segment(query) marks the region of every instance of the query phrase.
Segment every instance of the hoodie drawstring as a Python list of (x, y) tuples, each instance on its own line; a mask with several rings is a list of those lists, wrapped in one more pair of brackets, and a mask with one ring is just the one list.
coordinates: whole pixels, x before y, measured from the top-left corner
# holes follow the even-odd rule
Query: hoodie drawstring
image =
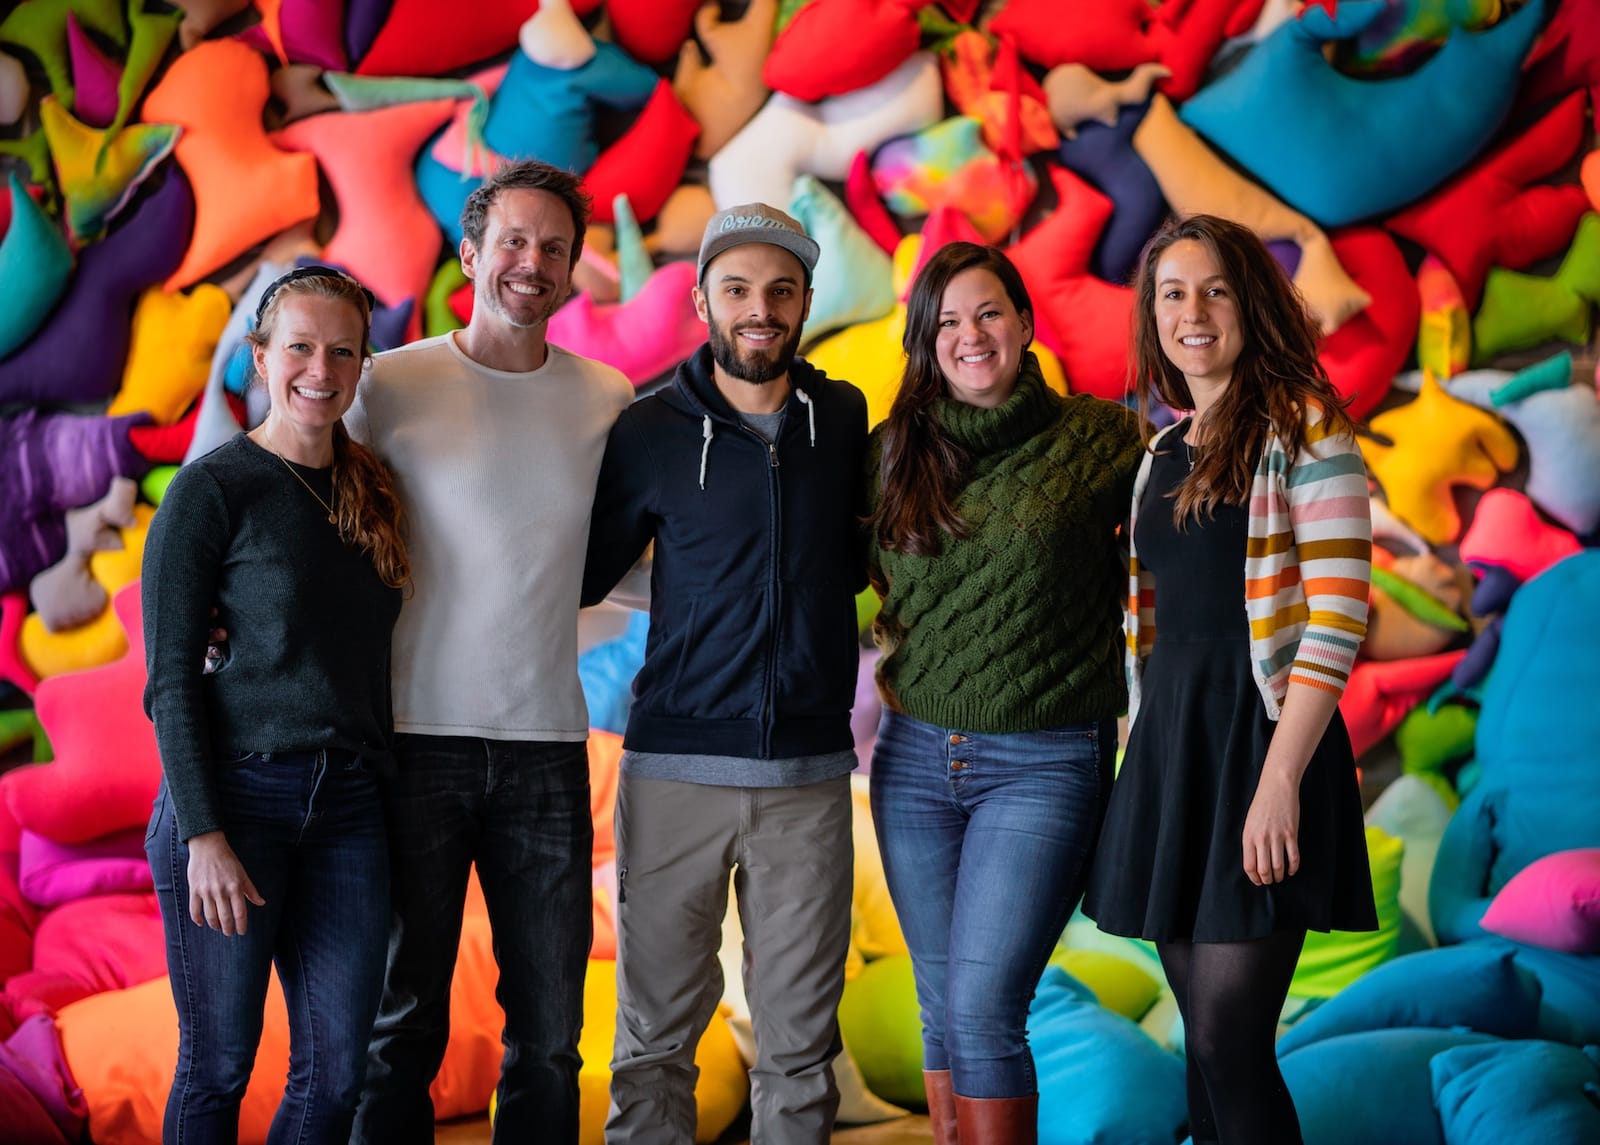
[(702, 431), (703, 443), (699, 475), (699, 487), (701, 491), (705, 490), (709, 450), (713, 434), (713, 423), (711, 418), (708, 414), (703, 416)]
[(806, 406), (808, 416), (809, 438), (811, 447), (815, 448), (816, 442), (815, 411), (814, 403), (803, 390), (796, 387), (794, 391), (800, 402)]

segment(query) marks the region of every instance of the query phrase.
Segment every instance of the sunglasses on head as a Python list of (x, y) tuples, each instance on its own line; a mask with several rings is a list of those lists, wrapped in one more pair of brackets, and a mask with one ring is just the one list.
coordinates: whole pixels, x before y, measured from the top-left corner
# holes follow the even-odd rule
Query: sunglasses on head
[(254, 326), (259, 329), (267, 309), (274, 295), (283, 287), (295, 281), (321, 278), (345, 281), (355, 286), (366, 300), (369, 315), (376, 310), (377, 301), (373, 293), (357, 279), (341, 270), (325, 265), (308, 265), (291, 270), (275, 280), (263, 291), (256, 308)]

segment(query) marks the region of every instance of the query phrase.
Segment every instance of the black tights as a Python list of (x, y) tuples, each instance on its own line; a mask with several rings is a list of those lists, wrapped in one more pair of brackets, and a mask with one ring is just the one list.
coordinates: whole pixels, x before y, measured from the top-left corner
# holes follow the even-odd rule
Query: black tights
[(1303, 1140), (1293, 1103), (1278, 1067), (1275, 1049), (1276, 1026), (1304, 940), (1304, 930), (1277, 932), (1261, 939), (1239, 942), (1158, 944), (1158, 952), (1185, 1024), (1188, 1111), (1195, 1145), (1216, 1141), (1224, 1145), (1298, 1145)]

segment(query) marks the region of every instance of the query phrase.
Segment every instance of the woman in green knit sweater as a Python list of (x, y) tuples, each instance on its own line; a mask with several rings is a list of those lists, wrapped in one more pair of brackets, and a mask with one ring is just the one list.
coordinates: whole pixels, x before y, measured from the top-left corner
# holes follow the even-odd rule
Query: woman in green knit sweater
[(896, 401), (869, 447), (871, 575), (884, 603), (875, 626), (883, 713), (872, 768), (872, 805), (889, 886), (912, 956), (923, 1026), (925, 1076), (936, 1143), (1031, 1143), (1036, 1139), (1037, 1085), (1024, 1027), (1035, 984), (1080, 895), (1111, 784), (1117, 719), (1127, 700), (1121, 657), (1124, 566), (1117, 539), (1142, 451), (1136, 421), (1126, 408), (1087, 396), (1060, 397), (1046, 386), (1032, 352), (1033, 310), (1021, 277), (1002, 252), (969, 243), (954, 243), (932, 257), (912, 285), (904, 343), (908, 361)]

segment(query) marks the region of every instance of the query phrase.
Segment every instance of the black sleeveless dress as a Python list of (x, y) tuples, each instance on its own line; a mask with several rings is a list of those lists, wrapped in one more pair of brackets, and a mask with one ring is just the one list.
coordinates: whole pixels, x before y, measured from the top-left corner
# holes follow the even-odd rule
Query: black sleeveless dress
[(1280, 930), (1371, 930), (1377, 927), (1356, 771), (1346, 726), (1336, 711), (1302, 779), (1299, 836), (1301, 870), (1280, 884), (1257, 888), (1243, 872), (1242, 832), (1274, 728), (1252, 673), (1244, 572), (1248, 521), (1245, 507), (1221, 505), (1213, 517), (1190, 522), (1181, 533), (1174, 524), (1171, 493), (1188, 473), (1187, 449), (1179, 426), (1164, 436), (1141, 501), (1134, 538), (1141, 565), (1157, 577), (1156, 639), (1142, 674), (1142, 703), (1111, 798), (1083, 910), (1109, 933), (1158, 941), (1228, 942), (1259, 938)]

